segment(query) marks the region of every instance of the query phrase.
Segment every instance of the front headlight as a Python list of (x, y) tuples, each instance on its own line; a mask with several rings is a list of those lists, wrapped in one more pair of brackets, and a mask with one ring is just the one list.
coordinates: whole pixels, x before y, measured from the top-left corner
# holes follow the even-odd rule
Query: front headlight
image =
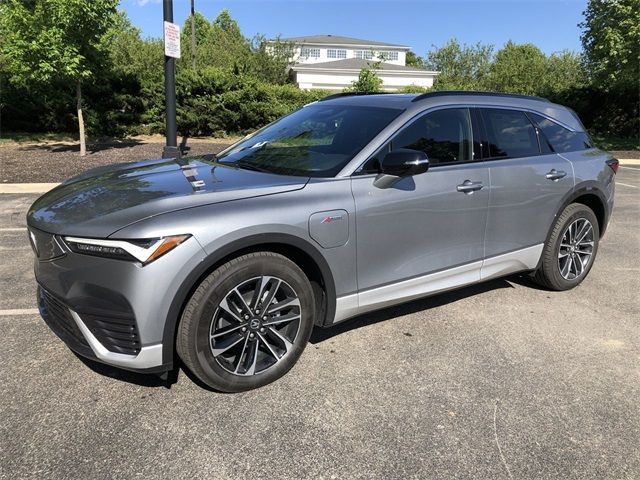
[(72, 252), (76, 253), (110, 258), (123, 260), (138, 261), (145, 265), (150, 263), (172, 250), (190, 237), (190, 235), (176, 235), (159, 238), (139, 240), (116, 240), (96, 239), (73, 237), (63, 237), (65, 243)]

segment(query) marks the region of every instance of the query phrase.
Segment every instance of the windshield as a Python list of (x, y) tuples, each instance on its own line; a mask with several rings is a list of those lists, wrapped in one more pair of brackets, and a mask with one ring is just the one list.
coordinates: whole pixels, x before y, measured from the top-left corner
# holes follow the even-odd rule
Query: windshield
[(349, 161), (387, 125), (403, 111), (398, 109), (324, 104), (320, 102), (305, 107), (277, 121), (236, 144), (218, 156), (218, 161), (242, 168), (286, 175), (321, 177), (335, 176)]

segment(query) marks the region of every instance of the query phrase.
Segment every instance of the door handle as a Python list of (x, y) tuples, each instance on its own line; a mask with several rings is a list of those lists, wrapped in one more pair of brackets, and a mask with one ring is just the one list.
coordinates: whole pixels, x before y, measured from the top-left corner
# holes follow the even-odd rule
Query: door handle
[(568, 174), (564, 171), (559, 171), (555, 169), (552, 169), (551, 171), (546, 174), (546, 178), (553, 181), (557, 181), (562, 178), (566, 176)]
[(467, 194), (471, 194), (475, 191), (481, 190), (485, 186), (483, 186), (482, 182), (473, 182), (469, 180), (465, 180), (463, 183), (457, 186), (457, 191)]

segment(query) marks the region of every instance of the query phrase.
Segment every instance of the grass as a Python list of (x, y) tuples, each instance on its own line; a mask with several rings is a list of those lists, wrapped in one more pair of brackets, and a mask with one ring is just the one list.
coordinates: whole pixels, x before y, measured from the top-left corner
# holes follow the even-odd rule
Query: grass
[(609, 151), (625, 151), (640, 150), (640, 138), (622, 138), (595, 134), (591, 134), (591, 137), (597, 147)]

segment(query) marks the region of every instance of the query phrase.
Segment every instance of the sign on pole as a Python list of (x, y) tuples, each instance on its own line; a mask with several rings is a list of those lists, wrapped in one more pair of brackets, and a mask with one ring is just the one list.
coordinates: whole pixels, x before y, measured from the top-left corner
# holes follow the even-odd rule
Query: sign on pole
[(164, 42), (165, 56), (175, 58), (180, 58), (180, 28), (177, 24), (165, 21), (164, 22)]

